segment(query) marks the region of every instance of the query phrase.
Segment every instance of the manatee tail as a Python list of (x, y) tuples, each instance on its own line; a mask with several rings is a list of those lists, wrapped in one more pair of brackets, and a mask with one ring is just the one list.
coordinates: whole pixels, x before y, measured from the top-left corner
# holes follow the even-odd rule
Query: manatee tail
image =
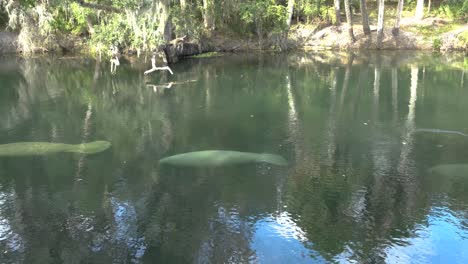
[(281, 156), (273, 154), (272, 154), (263, 153), (265, 154), (260, 154), (259, 162), (264, 162), (280, 166), (285, 166), (289, 163)]
[(93, 141), (95, 142), (84, 143), (82, 144), (70, 145), (68, 152), (71, 152), (85, 154), (92, 154), (96, 153), (101, 152), (107, 149), (111, 146), (111, 143), (107, 141)]

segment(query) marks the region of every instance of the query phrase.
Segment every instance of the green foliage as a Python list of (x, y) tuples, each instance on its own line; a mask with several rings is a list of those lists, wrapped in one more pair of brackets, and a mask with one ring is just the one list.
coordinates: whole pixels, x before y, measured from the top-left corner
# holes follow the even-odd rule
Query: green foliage
[(450, 0), (446, 1), (443, 1), (441, 5), (438, 8), (434, 9), (433, 14), (442, 17), (454, 20), (458, 20), (465, 21), (465, 23), (468, 18), (468, 0)]
[[(306, 22), (314, 21), (315, 20), (322, 21), (324, 20), (334, 22), (336, 18), (334, 15), (334, 9), (332, 1), (313, 0), (297, 0), (296, 3), (296, 8), (297, 16), (302, 20)], [(351, 1), (354, 6), (358, 6), (359, 4), (357, 0), (353, 0), (355, 1)]]
[(71, 3), (70, 5), (62, 6), (57, 7), (53, 15), (53, 20), (50, 25), (56, 30), (72, 33), (76, 35), (86, 34), (88, 30), (87, 17), (94, 20), (95, 16), (93, 11), (89, 9), (82, 7), (76, 3)]
[(197, 54), (199, 55), (190, 56), (193, 58), (207, 58), (218, 57), (223, 56), (223, 54), (218, 52), (206, 52), (208, 53)]
[[(468, 31), (465, 31), (461, 33), (457, 36), (457, 46), (461, 48), (460, 49), (468, 50)], [(465, 63), (468, 62), (468, 60), (466, 56), (465, 59)]]
[(171, 10), (172, 21), (174, 25), (175, 35), (178, 36), (188, 35), (193, 39), (200, 40), (203, 30), (203, 24), (198, 22), (202, 20), (200, 12), (189, 12), (193, 10), (183, 10), (178, 6), (174, 6)]
[(442, 45), (442, 39), (439, 37), (435, 37), (432, 39), (433, 45), (433, 49), (436, 50), (440, 50), (440, 49)]
[(129, 44), (128, 41), (130, 38), (130, 31), (128, 26), (123, 15), (116, 14), (105, 20), (102, 20), (100, 24), (95, 26), (95, 34), (92, 35), (90, 41), (92, 51), (101, 54), (108, 54), (111, 47), (114, 46), (125, 46)]
[(243, 2), (240, 6), (240, 13), (241, 21), (249, 28), (259, 36), (261, 37), (267, 32), (278, 33), (276, 32), (284, 31), (286, 28), (287, 11), (285, 6), (276, 4), (274, 0), (250, 0)]

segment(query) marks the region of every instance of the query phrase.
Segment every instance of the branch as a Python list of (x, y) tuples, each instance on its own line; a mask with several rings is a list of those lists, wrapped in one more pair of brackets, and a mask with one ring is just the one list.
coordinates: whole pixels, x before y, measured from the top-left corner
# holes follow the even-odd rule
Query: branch
[(145, 71), (144, 74), (146, 75), (152, 72), (156, 71), (160, 71), (165, 70), (169, 71), (171, 75), (173, 74), (172, 70), (167, 66), (163, 66), (165, 67), (154, 67), (149, 70)]
[(119, 13), (123, 13), (123, 11), (115, 7), (105, 5), (90, 3), (88, 3), (82, 0), (76, 0), (74, 1), (83, 7), (95, 9), (102, 10), (110, 12)]
[(161, 67), (157, 67), (156, 64), (156, 54), (153, 54), (153, 56), (151, 60), (152, 64), (152, 68), (151, 69), (144, 72), (144, 75), (146, 75), (152, 72), (159, 70), (165, 70), (169, 71), (172, 76), (173, 74), (173, 73), (171, 69), (167, 66)]

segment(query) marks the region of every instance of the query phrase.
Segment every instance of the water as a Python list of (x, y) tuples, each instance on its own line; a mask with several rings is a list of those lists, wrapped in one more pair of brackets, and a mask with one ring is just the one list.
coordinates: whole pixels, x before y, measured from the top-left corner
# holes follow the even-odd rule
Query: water
[[(457, 133), (445, 133), (441, 130), (468, 133), (467, 113), (468, 75), (460, 69), (443, 65), (439, 56), (428, 54), (409, 55), (402, 52), (345, 56), (342, 63), (319, 54), (282, 54), (229, 55), (208, 59), (189, 59), (172, 66), (176, 75), (158, 72), (143, 77), (144, 65), (123, 60), (113, 76), (108, 63), (84, 58), (0, 58), (0, 144), (37, 141), (73, 144), (102, 140), (111, 141), (111, 148), (97, 154), (58, 153), (39, 156), (0, 156), (0, 263), (384, 263), (468, 263), (468, 175), (436, 175), (428, 170), (437, 164), (468, 163), (468, 139)], [(207, 168), (183, 168), (159, 165), (158, 160), (171, 155), (209, 149), (231, 150), (282, 155), (290, 165), (283, 167), (263, 163)]]

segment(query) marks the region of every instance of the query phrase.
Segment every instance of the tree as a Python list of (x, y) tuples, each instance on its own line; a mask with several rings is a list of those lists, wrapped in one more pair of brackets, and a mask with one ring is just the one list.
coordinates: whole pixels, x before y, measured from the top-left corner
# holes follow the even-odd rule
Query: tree
[(415, 18), (419, 20), (421, 20), (424, 16), (424, 0), (417, 0), (417, 2), (415, 14)]
[(215, 25), (214, 20), (213, 3), (212, 1), (214, 0), (203, 0), (203, 13), (204, 25), (205, 29), (212, 30), (214, 29)]
[(171, 39), (171, 31), (170, 10), (170, 0), (154, 0), (156, 3), (156, 5), (158, 13), (159, 22), (157, 32), (162, 36), (165, 41), (170, 41)]
[(340, 0), (334, 0), (334, 7), (336, 20), (335, 24), (336, 26), (340, 26), (341, 24), (340, 7)]
[(295, 0), (288, 0), (287, 11), (287, 26), (288, 30), (290, 28), (293, 14), (295, 2)]
[(384, 1), (386, 0), (378, 0), (379, 5), (378, 16), (377, 35), (377, 48), (380, 49), (381, 47), (383, 36), (384, 18)]
[(367, 11), (366, 0), (360, 0), (360, 8), (362, 17), (363, 31), (365, 35), (370, 35), (371, 33), (369, 23), (368, 13)]
[(396, 16), (395, 20), (395, 24), (392, 30), (392, 34), (395, 36), (398, 36), (399, 32), (400, 21), (401, 19), (401, 15), (404, 3), (404, 0), (399, 0), (398, 3)]
[(182, 10), (185, 10), (187, 6), (186, 0), (180, 0), (180, 6)]
[(353, 28), (352, 17), (351, 13), (349, 0), (344, 0), (345, 6), (345, 12), (348, 25), (348, 31), (349, 41), (353, 44), (356, 40), (353, 32)]

